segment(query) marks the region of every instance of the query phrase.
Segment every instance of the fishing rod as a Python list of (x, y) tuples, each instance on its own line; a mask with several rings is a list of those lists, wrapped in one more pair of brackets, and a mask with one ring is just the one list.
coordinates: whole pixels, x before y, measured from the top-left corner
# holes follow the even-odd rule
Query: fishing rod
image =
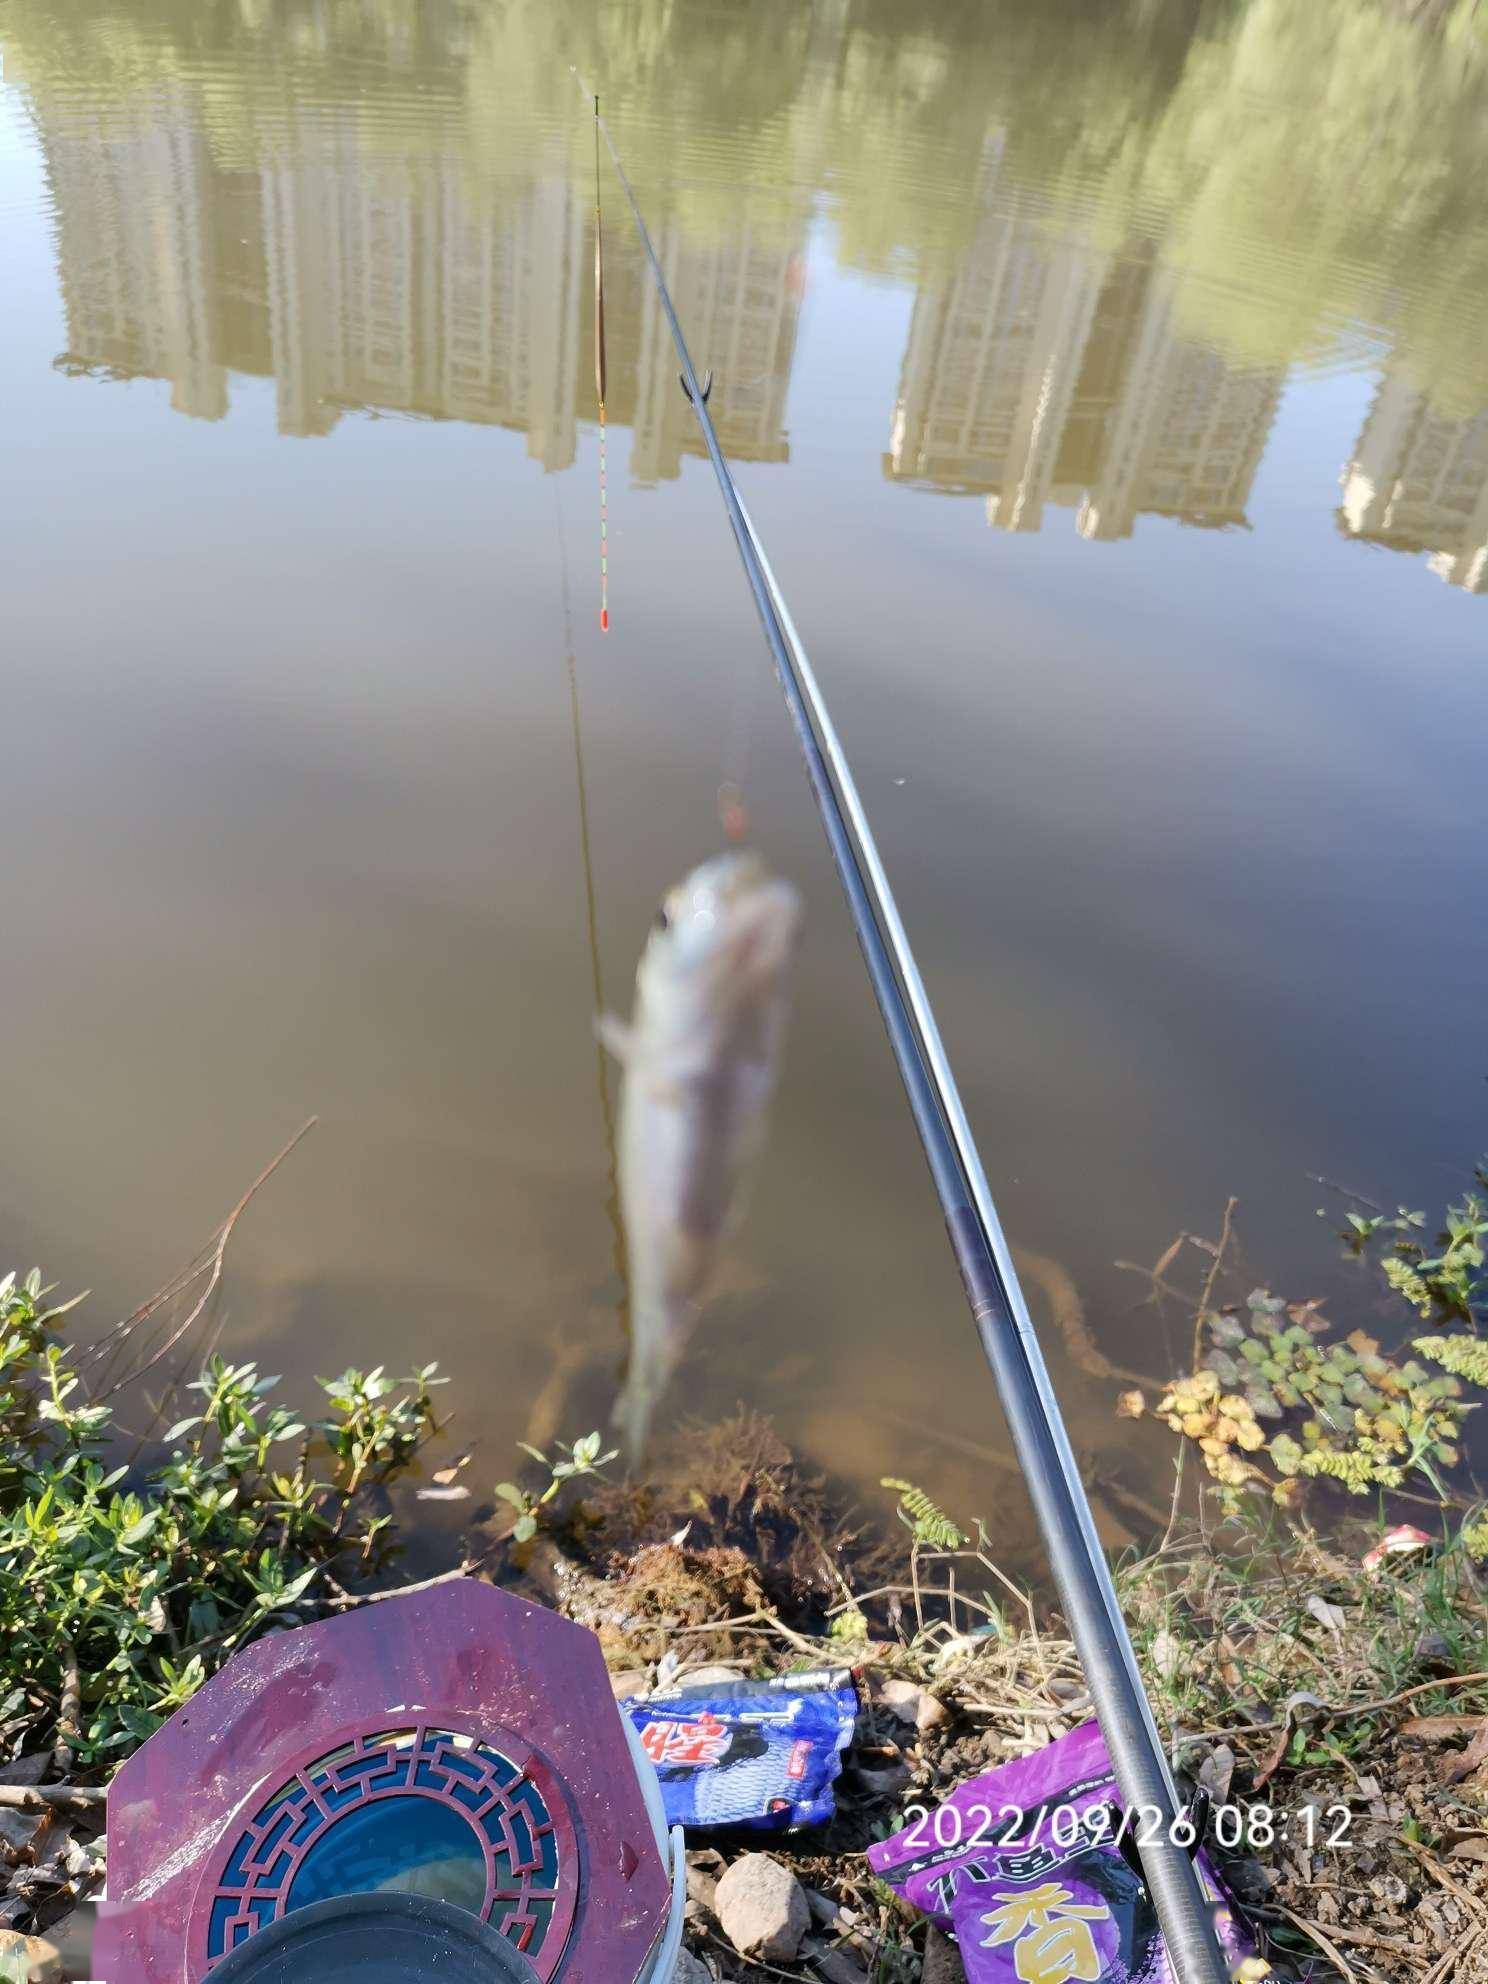
[(682, 385), (695, 413), (805, 762), (810, 784), (935, 1187), (981, 1345), (994, 1377), (1092, 1702), (1134, 1832), (1139, 1862), (1178, 1984), (1226, 1984), (1228, 1971), (1189, 1843), (1180, 1843), (1183, 1814), (1059, 1407), (941, 1036), (849, 765), (794, 622), (723, 456), (707, 405), (712, 379), (701, 385), (636, 196), (595, 97), (593, 112), (634, 218), (680, 363)]

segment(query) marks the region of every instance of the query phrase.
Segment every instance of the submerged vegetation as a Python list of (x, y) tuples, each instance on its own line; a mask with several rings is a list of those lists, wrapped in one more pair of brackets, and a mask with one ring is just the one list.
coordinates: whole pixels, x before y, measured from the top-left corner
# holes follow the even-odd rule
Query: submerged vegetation
[[(1484, 1241), (1488, 1236), (1488, 1206), (1473, 1192), (1449, 1209), (1431, 1239), (1426, 1213), (1401, 1208), (1395, 1216), (1349, 1211), (1343, 1238), (1357, 1256), (1374, 1254), (1397, 1316), (1393, 1348), (1359, 1326), (1342, 1333), (1316, 1300), (1288, 1301), (1260, 1287), (1231, 1302), (1215, 1299), (1230, 1228), (1221, 1243), (1207, 1243), (1213, 1264), (1196, 1310), (1193, 1366), (1170, 1383), (1154, 1405), (1157, 1418), (1196, 1446), (1227, 1510), (1234, 1511), (1244, 1493), (1260, 1488), (1282, 1507), (1296, 1507), (1307, 1480), (1328, 1480), (1355, 1494), (1425, 1488), (1445, 1509), (1463, 1506), (1446, 1478), (1459, 1466), (1467, 1420), (1488, 1395), (1488, 1344), (1476, 1333), (1485, 1315)], [(1124, 1394), (1116, 1407), (1123, 1416), (1140, 1419), (1148, 1405), (1139, 1387)], [(1439, 1326), (1431, 1333), (1414, 1334), (1410, 1312)]]

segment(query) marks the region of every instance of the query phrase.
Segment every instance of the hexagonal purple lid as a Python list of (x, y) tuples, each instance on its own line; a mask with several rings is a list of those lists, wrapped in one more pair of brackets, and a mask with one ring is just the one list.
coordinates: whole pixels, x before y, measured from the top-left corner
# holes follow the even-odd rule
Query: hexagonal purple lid
[(669, 1881), (597, 1640), (584, 1628), (491, 1586), (464, 1580), (360, 1608), (343, 1617), (267, 1638), (241, 1653), (123, 1767), (110, 1787), (108, 1899), (100, 1908), (94, 1966), (109, 1984), (193, 1984), (257, 1928), (337, 1893), (395, 1889), (453, 1900), (504, 1933), (527, 1957), (545, 1984), (565, 1973), (628, 1984), (640, 1972), (668, 1917)]

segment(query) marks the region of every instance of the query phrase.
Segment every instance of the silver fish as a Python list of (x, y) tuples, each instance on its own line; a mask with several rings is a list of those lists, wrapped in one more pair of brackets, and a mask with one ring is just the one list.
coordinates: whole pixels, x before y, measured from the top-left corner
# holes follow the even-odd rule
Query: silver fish
[(702, 864), (665, 897), (638, 967), (633, 1021), (629, 1027), (607, 1016), (600, 1035), (624, 1067), (619, 1126), (619, 1181), (630, 1277), (631, 1337), (629, 1369), (615, 1411), (634, 1460), (643, 1452), (653, 1408), (676, 1369), (712, 1285), (722, 1242), (740, 1217), (744, 1185), (763, 1138), (785, 1019), (787, 978), (802, 915), (799, 894), (751, 852), (736, 849)]

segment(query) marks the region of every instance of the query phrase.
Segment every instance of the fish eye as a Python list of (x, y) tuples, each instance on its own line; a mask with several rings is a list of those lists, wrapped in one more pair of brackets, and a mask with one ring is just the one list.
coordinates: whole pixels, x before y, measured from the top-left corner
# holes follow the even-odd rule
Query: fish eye
[(653, 926), (658, 932), (665, 932), (670, 928), (671, 918), (666, 905), (662, 904), (656, 911)]

